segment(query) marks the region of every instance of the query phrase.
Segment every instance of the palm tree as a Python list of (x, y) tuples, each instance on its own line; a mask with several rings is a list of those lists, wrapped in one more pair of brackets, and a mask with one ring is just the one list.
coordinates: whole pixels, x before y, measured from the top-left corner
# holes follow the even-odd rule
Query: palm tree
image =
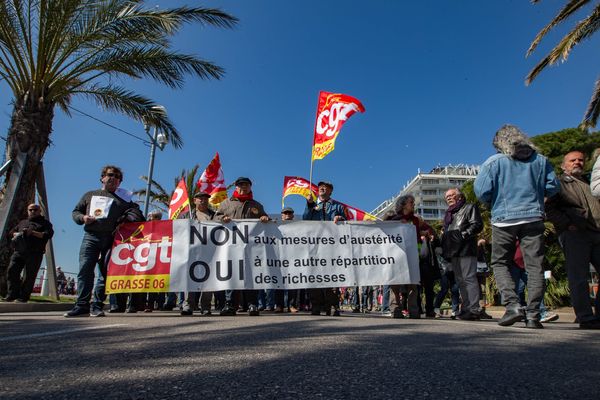
[[(168, 193), (164, 187), (154, 180), (151, 181), (151, 189), (149, 194), (150, 204), (153, 204), (157, 208), (164, 212), (168, 212), (169, 207), (173, 192), (182, 178), (185, 180), (188, 191), (188, 195), (191, 203), (194, 196), (197, 193), (198, 189), (196, 185), (197, 180), (196, 176), (200, 165), (196, 165), (188, 171), (182, 170), (181, 174), (174, 178), (174, 189)], [(146, 188), (143, 189), (136, 189), (132, 193), (142, 199), (146, 196)], [(142, 176), (139, 178), (146, 182), (148, 181), (147, 176)], [(143, 202), (143, 199), (137, 202)]]
[[(6, 157), (11, 160), (24, 159), (23, 154), (27, 154), (20, 185), (14, 190), (10, 184), (13, 163), (7, 172), (4, 188), (12, 188), (3, 198), (14, 198), (12, 210), (1, 205), (7, 227), (14, 226), (23, 214), (26, 206), (34, 197), (35, 182), (40, 163), (49, 144), (56, 105), (69, 116), (69, 106), (74, 96), (80, 95), (94, 101), (104, 109), (120, 113), (153, 126), (164, 132), (175, 147), (181, 147), (182, 141), (176, 129), (166, 115), (153, 100), (114, 83), (115, 78), (150, 78), (169, 87), (177, 88), (181, 86), (186, 75), (194, 75), (203, 79), (220, 79), (224, 73), (223, 68), (194, 56), (172, 50), (170, 40), (186, 23), (196, 23), (230, 29), (237, 23), (237, 19), (217, 9), (182, 7), (162, 10), (153, 8), (145, 8), (142, 0), (0, 0), (0, 77), (13, 92), (13, 109), (6, 147)], [(0, 246), (0, 266), (3, 260), (6, 246)]]
[[(566, 61), (571, 51), (577, 44), (593, 35), (600, 27), (600, 2), (597, 1), (590, 14), (584, 19), (578, 22), (571, 31), (564, 36), (560, 41), (529, 73), (526, 78), (526, 84), (529, 85), (547, 66), (556, 64), (559, 60)], [(555, 27), (563, 22), (575, 13), (584, 7), (592, 3), (591, 0), (568, 0), (565, 5), (550, 23), (549, 23), (536, 35), (527, 52), (527, 56), (531, 55), (545, 35)], [(595, 84), (594, 90), (580, 126), (583, 129), (588, 129), (596, 126), (597, 121), (600, 114), (600, 79), (598, 79)], [(537, 3), (541, 0), (532, 0), (533, 3)]]

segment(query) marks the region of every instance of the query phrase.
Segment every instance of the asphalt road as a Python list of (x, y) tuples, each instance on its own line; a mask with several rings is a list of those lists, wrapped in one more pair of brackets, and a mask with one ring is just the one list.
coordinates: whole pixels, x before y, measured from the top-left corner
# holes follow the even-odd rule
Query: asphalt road
[(584, 331), (567, 322), (548, 323), (545, 330), (526, 330), (521, 323), (505, 329), (493, 321), (395, 320), (374, 314), (364, 315), (345, 313), (340, 317), (314, 317), (304, 314), (289, 314), (225, 317), (181, 317), (176, 313), (163, 312), (111, 315), (104, 318), (66, 319), (56, 313), (0, 314), (0, 399), (7, 399), (379, 399), (520, 399), (599, 398), (600, 358), (600, 331)]

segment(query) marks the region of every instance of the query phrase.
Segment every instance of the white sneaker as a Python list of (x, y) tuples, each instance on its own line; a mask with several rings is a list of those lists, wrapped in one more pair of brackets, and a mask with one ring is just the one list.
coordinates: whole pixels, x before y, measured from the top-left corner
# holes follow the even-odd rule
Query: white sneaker
[(434, 318), (439, 319), (437, 318), (442, 318), (441, 310), (439, 308), (435, 308), (434, 310), (435, 316)]
[(545, 312), (539, 321), (543, 323), (555, 321), (559, 319), (559, 315), (556, 314), (551, 312), (547, 312), (546, 313)]

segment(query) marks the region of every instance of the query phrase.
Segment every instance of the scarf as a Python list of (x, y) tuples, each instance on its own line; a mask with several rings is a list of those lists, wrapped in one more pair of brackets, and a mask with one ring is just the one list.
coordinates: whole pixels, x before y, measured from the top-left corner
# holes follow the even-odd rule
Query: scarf
[(245, 195), (242, 195), (238, 193), (237, 188), (233, 193), (233, 198), (234, 198), (242, 202), (245, 202), (253, 199), (253, 195), (252, 192), (249, 193)]
[(453, 215), (466, 203), (465, 199), (461, 199), (453, 205), (449, 207), (445, 213), (444, 220), (444, 230), (446, 233), (448, 226), (452, 223), (453, 217)]

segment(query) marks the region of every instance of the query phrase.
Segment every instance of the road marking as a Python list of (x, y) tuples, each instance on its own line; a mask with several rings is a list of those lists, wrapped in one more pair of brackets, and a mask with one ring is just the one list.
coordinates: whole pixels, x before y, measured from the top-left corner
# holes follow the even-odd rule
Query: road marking
[(0, 342), (5, 341), (24, 339), (35, 338), (47, 336), (58, 335), (75, 332), (100, 329), (104, 329), (122, 326), (126, 326), (128, 324), (111, 324), (113, 325), (96, 326), (77, 328), (67, 329), (49, 332), (30, 334), (14, 336), (4, 337), (6, 338), (0, 338)]

